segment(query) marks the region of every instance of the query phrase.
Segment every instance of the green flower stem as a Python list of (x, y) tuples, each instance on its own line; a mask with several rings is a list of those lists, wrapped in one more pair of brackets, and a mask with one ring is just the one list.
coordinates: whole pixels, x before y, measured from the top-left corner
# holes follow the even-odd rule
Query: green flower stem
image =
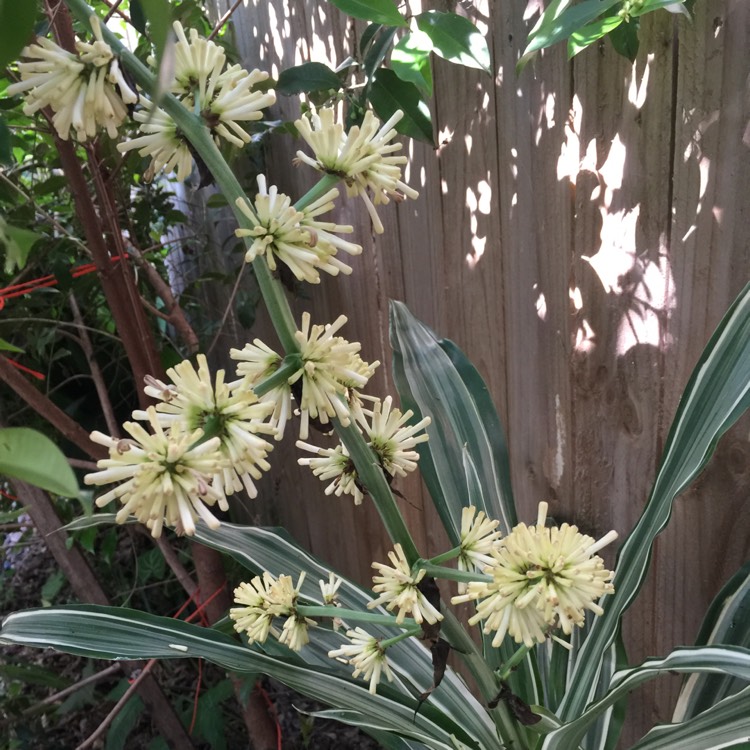
[(337, 175), (328, 174), (324, 174), (322, 178), (303, 196), (295, 202), (294, 207), (296, 210), (301, 211), (336, 186), (340, 179)]
[(435, 565), (428, 561), (418, 560), (413, 567), (426, 571), (427, 575), (437, 578), (465, 582), (488, 582), (493, 580), (492, 576), (480, 573), (474, 573), (466, 571), (461, 571), (451, 568)]
[(383, 640), (380, 642), (380, 646), (383, 650), (407, 638), (416, 636), (422, 633), (422, 627), (415, 627), (417, 628), (412, 628), (392, 638)]
[(259, 397), (264, 395), (278, 386), (288, 382), (289, 378), (299, 371), (302, 367), (302, 361), (298, 354), (288, 354), (282, 361), (280, 366), (275, 372), (252, 387), (252, 391)]
[[(443, 611), (442, 632), (448, 641), (465, 663), (477, 684), (485, 703), (489, 702), (495, 698), (499, 689), (499, 681), (479, 651), (477, 645), (451, 611)], [(507, 706), (501, 701), (496, 708), (487, 710), (492, 716), (501, 739), (505, 746), (522, 749), (527, 747), (527, 743), (523, 739), (516, 721), (512, 716)]]
[[(373, 499), (393, 542), (401, 544), (407, 558), (411, 563), (419, 557), (413, 540), (403, 519), (383, 473), (362, 436), (355, 427), (342, 428), (337, 424), (337, 431), (349, 451), (360, 478)], [(159, 104), (171, 117), (209, 170), (232, 209), (240, 227), (251, 228), (249, 219), (237, 208), (236, 201), (240, 199), (247, 200), (242, 188), (216, 146), (200, 117), (190, 112), (171, 94), (165, 92)], [(295, 338), (297, 327), (282, 286), (272, 275), (263, 257), (258, 255), (252, 262), (256, 278), (270, 316), (285, 353), (299, 353), (299, 345)], [(103, 37), (119, 57), (137, 84), (147, 91), (154, 91), (156, 87), (154, 74), (136, 58), (106, 27), (102, 26)], [(64, 0), (72, 13), (90, 30), (89, 17), (94, 13), (84, 0)], [(326, 174), (311, 191), (315, 194), (317, 190), (330, 189), (329, 180), (333, 177)], [(308, 200), (309, 192), (300, 202)]]
[(435, 565), (439, 565), (443, 563), (451, 560), (459, 556), (461, 552), (462, 548), (460, 545), (448, 551), (430, 559), (424, 562)]
[(359, 480), (366, 488), (372, 498), (392, 541), (401, 545), (408, 563), (414, 564), (420, 557), (415, 544), (407, 527), (376, 456), (367, 444), (358, 428), (352, 423), (345, 427), (336, 419), (336, 430), (356, 467)]
[(296, 604), (295, 609), (298, 615), (309, 617), (329, 617), (388, 626), (413, 630), (416, 626), (415, 620), (408, 618), (404, 619), (401, 623), (397, 623), (397, 618), (394, 616), (330, 606), (304, 605)]
[(511, 673), (525, 658), (530, 651), (532, 646), (523, 645), (503, 664), (502, 669), (497, 672), (498, 676), (501, 681), (507, 680)]

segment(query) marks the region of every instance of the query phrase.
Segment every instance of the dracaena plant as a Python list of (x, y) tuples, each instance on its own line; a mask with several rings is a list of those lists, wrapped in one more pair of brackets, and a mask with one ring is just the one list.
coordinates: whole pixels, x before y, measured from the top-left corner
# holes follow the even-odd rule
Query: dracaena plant
[[(265, 74), (228, 66), (216, 45), (177, 25), (175, 81), (156, 107), (139, 93), (141, 136), (118, 146), (150, 157), (149, 175), (165, 170), (184, 178), (196, 154), (233, 206), (239, 229), (281, 344), (280, 352), (259, 339), (231, 351), (237, 372), (211, 371), (203, 355), (169, 369), (167, 382), (149, 376), (145, 388), (157, 405), (134, 412), (123, 440), (96, 431), (91, 437), (110, 451), (85, 483), (106, 488), (95, 504), (118, 509), (74, 522), (73, 529), (106, 523), (143, 522), (156, 537), (168, 527), (232, 556), (248, 573), (236, 588), (227, 628), (209, 629), (129, 609), (91, 606), (58, 607), (14, 613), (2, 624), (4, 642), (50, 647), (98, 658), (204, 658), (235, 672), (266, 673), (330, 706), (319, 714), (360, 726), (389, 748), (614, 748), (622, 723), (622, 701), (635, 686), (666, 672), (692, 673), (677, 706), (678, 723), (654, 728), (636, 745), (640, 748), (720, 747), (749, 736), (750, 655), (747, 645), (748, 570), (741, 570), (711, 609), (699, 644), (631, 667), (624, 663), (619, 636), (621, 617), (636, 596), (648, 569), (652, 543), (669, 519), (672, 502), (705, 465), (718, 439), (750, 405), (750, 285), (735, 301), (706, 347), (679, 405), (650, 498), (640, 520), (621, 546), (615, 571), (610, 571), (597, 553), (617, 538), (615, 530), (596, 540), (571, 525), (548, 525), (548, 504), (541, 497), (534, 523), (519, 522), (510, 488), (507, 451), (502, 428), (479, 374), (453, 343), (439, 339), (399, 302), (390, 307), (394, 378), (405, 410), (364, 392), (377, 363), (362, 360), (358, 343), (342, 338), (346, 317), (315, 324), (306, 312), (297, 325), (274, 271), (283, 263), (301, 282), (352, 271), (338, 256), (361, 253), (361, 247), (343, 238), (352, 228), (321, 219), (340, 197), (336, 182), (364, 201), (376, 231), (382, 231), (377, 206), (418, 195), (401, 180), (405, 158), (394, 138), (397, 115), (383, 125), (370, 113), (348, 132), (334, 109), (312, 110), (294, 124), (308, 146), (296, 158), (321, 173), (319, 184), (295, 202), (260, 177), (257, 196), (245, 195), (216, 147), (223, 140), (246, 142), (240, 123), (258, 119), (275, 95), (255, 88)], [(374, 561), (373, 589), (366, 590), (309, 555), (280, 530), (223, 524), (215, 514), (235, 491), (257, 494), (255, 482), (268, 467), (273, 444), (296, 431), (303, 464), (322, 480), (327, 494), (375, 504), (394, 546), (386, 561)], [(82, 0), (68, 0), (69, 8), (92, 30), (95, 42), (79, 42), (78, 57), (44, 41), (26, 48), (15, 90), (25, 94), (30, 110), (49, 105), (59, 137), (83, 140), (103, 129), (115, 133), (136, 90), (155, 91), (154, 75), (94, 21)], [(391, 483), (419, 467), (452, 547), (429, 560), (421, 555), (394, 498)], [(310, 425), (338, 435), (336, 446), (322, 447), (310, 437)], [(471, 689), (446, 661), (452, 652), (476, 685)], [(458, 582), (458, 594), (444, 598), (437, 580)], [(473, 608), (464, 622), (453, 613), (459, 603)], [(119, 64), (131, 74), (124, 85)]]

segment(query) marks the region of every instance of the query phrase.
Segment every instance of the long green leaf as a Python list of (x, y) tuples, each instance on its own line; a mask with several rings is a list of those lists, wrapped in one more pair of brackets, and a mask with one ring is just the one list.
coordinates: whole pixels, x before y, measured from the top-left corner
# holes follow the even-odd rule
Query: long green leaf
[(746, 681), (750, 681), (750, 650), (737, 647), (708, 646), (699, 648), (685, 648), (677, 649), (663, 659), (650, 659), (635, 668), (618, 671), (613, 677), (609, 691), (604, 697), (592, 704), (576, 718), (546, 736), (542, 746), (543, 750), (566, 750), (579, 744), (597, 718), (603, 714), (636, 687), (662, 674), (673, 672), (701, 672), (730, 674)]
[(457, 545), (460, 537), (461, 508), (467, 505), (463, 455), (465, 449), (479, 475), (479, 483), (484, 491), (481, 509), (491, 518), (499, 520), (505, 534), (517, 523), (512, 497), (509, 493), (507, 449), (501, 427), (484, 382), (463, 354), (451, 342), (439, 341), (431, 330), (412, 315), (403, 303), (392, 301), (390, 311), (390, 333), (393, 356), (394, 379), (403, 404), (433, 421), (427, 429), (430, 440), (420, 445), (420, 469), (452, 545)]
[(75, 476), (65, 456), (55, 444), (42, 433), (28, 428), (19, 427), (0, 429), (0, 474), (27, 482), (53, 493), (68, 497), (77, 497), (79, 490)]
[(572, 675), (571, 686), (560, 707), (560, 717), (568, 721), (581, 715), (586, 704), (593, 696), (603, 656), (615, 638), (623, 612), (630, 606), (641, 586), (647, 572), (654, 540), (667, 524), (671, 514), (673, 501), (703, 469), (712, 454), (718, 440), (736, 421), (750, 405), (750, 284), (748, 284), (727, 312), (706, 346), (685, 389), (667, 439), (663, 456), (648, 503), (640, 519), (620, 550), (614, 581), (615, 593), (602, 600), (605, 613), (593, 622), (591, 632), (582, 647)]
[[(323, 604), (318, 581), (328, 579), (330, 568), (297, 545), (284, 530), (242, 526), (225, 523), (217, 530), (212, 530), (201, 524), (197, 525), (196, 540), (229, 555), (254, 574), (266, 570), (275, 576), (286, 574), (296, 577), (301, 571), (307, 575), (301, 589), (302, 598), (312, 603)], [(486, 710), (472, 695), (460, 678), (449, 667), (439, 688), (420, 711), (433, 709), (445, 715), (448, 725), (458, 722), (489, 749), (496, 743), (494, 726)], [(393, 687), (409, 699), (425, 690), (432, 682), (433, 677), (431, 655), (417, 639), (408, 639), (391, 647), (388, 652), (390, 663), (401, 681)], [(313, 644), (303, 650), (302, 655), (308, 663), (339, 670), (342, 675), (348, 674), (349, 668), (329, 660), (326, 651), (339, 647), (342, 638), (322, 630), (315, 630), (320, 646)], [(339, 595), (340, 604), (347, 609), (364, 610), (373, 597), (371, 592), (343, 577)], [(90, 517), (83, 517), (66, 526), (66, 530), (79, 530), (114, 521), (114, 514), (97, 514)], [(397, 633), (393, 628), (368, 624), (366, 630), (376, 638), (391, 638)], [(375, 612), (386, 613), (382, 607)], [(286, 648), (279, 653), (290, 653)]]
[(716, 750), (723, 747), (747, 747), (750, 742), (750, 686), (718, 703), (702, 713), (680, 724), (664, 724), (654, 727), (640, 742), (636, 742), (630, 750)]
[(30, 610), (10, 615), (4, 620), (0, 637), (1, 642), (38, 647), (47, 647), (92, 658), (111, 659), (160, 658), (204, 658), (230, 671), (270, 674), (294, 689), (338, 708), (364, 713), (376, 724), (396, 733), (438, 747), (451, 747), (451, 733), (479, 748), (460, 725), (452, 725), (449, 733), (430, 719), (424, 710), (415, 715), (416, 699), (407, 700), (386, 685), (380, 685), (378, 695), (372, 696), (364, 683), (343, 679), (323, 669), (291, 664), (286, 660), (243, 646), (221, 633), (181, 621), (124, 608), (79, 605), (77, 606)]
[(1, 0), (0, 5), (0, 70), (17, 59), (25, 45), (32, 41), (35, 20), (37, 12), (37, 3), (32, 0), (26, 0), (22, 2), (11, 0)]
[(712, 750), (729, 747), (746, 747), (750, 740), (750, 686), (740, 692), (725, 699), (701, 713), (682, 723), (656, 726), (631, 748), (631, 750)]
[[(728, 581), (716, 597), (709, 608), (696, 641), (696, 646), (714, 644), (735, 645), (750, 649), (750, 562), (748, 562)], [(692, 676), (687, 680), (680, 693), (673, 717), (673, 722), (683, 722), (706, 710), (719, 701), (741, 690), (743, 686), (741, 682), (734, 678), (726, 675), (708, 675), (703, 674)]]

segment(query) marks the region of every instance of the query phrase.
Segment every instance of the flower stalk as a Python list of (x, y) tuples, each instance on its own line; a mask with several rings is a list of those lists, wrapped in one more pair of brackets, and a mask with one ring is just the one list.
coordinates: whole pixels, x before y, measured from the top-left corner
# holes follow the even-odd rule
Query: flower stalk
[[(409, 635), (418, 634), (420, 630), (413, 619), (409, 618), (398, 623), (395, 616), (331, 606), (306, 605), (296, 604), (296, 611), (301, 616), (313, 618), (313, 617), (334, 618), (346, 621), (354, 621), (394, 627), (395, 628), (406, 628)], [(401, 633), (400, 638), (406, 636)]]
[[(367, 488), (393, 542), (401, 544), (410, 563), (418, 560), (418, 552), (383, 473), (360, 432), (353, 425), (345, 428), (336, 423), (336, 430), (349, 451), (362, 482)], [(172, 95), (165, 91), (160, 102), (161, 108), (170, 115), (178, 127), (212, 175), (218, 187), (225, 197), (240, 227), (252, 229), (251, 221), (236, 207), (237, 199), (247, 199), (239, 182), (224, 159), (200, 117), (189, 111)], [(273, 276), (264, 258), (259, 255), (251, 262), (267, 309), (285, 352), (289, 354), (299, 352), (300, 348), (295, 336), (297, 327), (282, 286)], [(156, 87), (155, 76), (106, 27), (102, 27), (103, 38), (116, 52), (136, 83), (147, 91), (154, 91)], [(93, 11), (84, 0), (65, 0), (73, 14), (87, 29), (91, 30), (90, 17)], [(326, 192), (336, 178), (327, 174), (299, 203), (305, 205)]]

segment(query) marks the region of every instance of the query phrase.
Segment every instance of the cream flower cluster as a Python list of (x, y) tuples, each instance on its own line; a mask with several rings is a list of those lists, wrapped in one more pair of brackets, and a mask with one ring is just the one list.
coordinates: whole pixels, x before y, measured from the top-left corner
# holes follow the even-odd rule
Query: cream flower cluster
[(353, 630), (348, 630), (346, 635), (350, 643), (328, 652), (329, 657), (350, 665), (354, 668), (353, 677), (358, 677), (361, 673), (363, 680), (369, 680), (369, 692), (374, 695), (382, 675), (386, 676), (389, 682), (394, 680), (386, 655), (386, 651), (381, 645), (379, 640), (370, 635), (362, 627), (358, 627)]
[(365, 203), (376, 233), (382, 233), (384, 229), (376, 210), (377, 205), (390, 203), (390, 197), (402, 201), (405, 197), (416, 199), (419, 193), (401, 180), (402, 166), (408, 162), (406, 155), (395, 155), (401, 148), (401, 144), (392, 140), (397, 134), (394, 126), (403, 116), (403, 111), (397, 111), (382, 127), (376, 116), (368, 109), (360, 126), (353, 126), (347, 134), (342, 123), (336, 121), (334, 108), (323, 108), (318, 111), (312, 109), (310, 114), (295, 121), (295, 125), (300, 135), (312, 149), (314, 156), (309, 156), (302, 151), (297, 151), (297, 160), (307, 164), (320, 171), (341, 177), (345, 183), (348, 196), (360, 196)]
[(131, 513), (150, 528), (154, 537), (159, 537), (164, 525), (175, 526), (179, 533), (194, 534), (196, 518), (200, 517), (213, 529), (220, 523), (207, 508), (215, 504), (223, 511), (228, 509), (227, 496), (244, 488), (250, 497), (258, 495), (254, 482), (270, 467), (266, 458), (273, 446), (261, 436), (275, 433), (275, 427), (267, 421), (274, 406), (259, 401), (251, 391), (224, 382), (224, 370), (218, 370), (213, 381), (204, 355), (198, 355), (196, 368), (187, 360), (168, 371), (170, 384), (148, 376), (145, 392), (160, 402), (146, 411), (134, 410), (133, 417), (148, 423), (155, 433), (150, 434), (138, 423), (127, 423), (123, 426), (133, 439), (119, 440), (94, 431), (91, 439), (109, 448), (110, 457), (97, 463), (100, 471), (85, 476), (86, 484), (122, 483), (98, 498), (96, 502), (100, 508), (117, 498), (123, 503), (116, 520), (122, 524)]
[(150, 407), (145, 415), (154, 433), (149, 433), (138, 423), (126, 422), (123, 426), (131, 437), (124, 439), (113, 438), (96, 431), (91, 434), (92, 441), (109, 448), (109, 458), (98, 461), (100, 471), (85, 475), (84, 482), (88, 485), (99, 485), (119, 482), (116, 487), (97, 498), (96, 506), (103, 507), (117, 498), (124, 504), (115, 517), (118, 523), (124, 523), (131, 513), (150, 529), (154, 537), (159, 537), (164, 524), (175, 527), (178, 533), (194, 534), (196, 518), (201, 517), (209, 527), (216, 528), (220, 523), (208, 508), (216, 504), (222, 511), (228, 508), (225, 496), (213, 483), (213, 477), (228, 465), (220, 450), (220, 439), (215, 437), (198, 444), (203, 434), (201, 430), (190, 432), (181, 421), (164, 430), (154, 407)]
[[(235, 602), (243, 606), (230, 609), (229, 616), (234, 622), (235, 630), (245, 633), (250, 643), (264, 643), (269, 634), (276, 638), (294, 651), (298, 651), (309, 642), (308, 628), (315, 625), (314, 621), (298, 614), (296, 608), (299, 592), (306, 574), (301, 572), (296, 586), (293, 586), (291, 576), (282, 575), (277, 579), (267, 571), (261, 576), (257, 576), (248, 583), (241, 583), (234, 591)], [(285, 618), (281, 630), (273, 627), (274, 618)]]
[[(302, 315), (302, 328), (294, 334), (299, 347), (299, 367), (284, 380), (261, 397), (261, 401), (275, 403), (270, 422), (277, 429), (277, 438), (281, 438), (292, 409), (292, 393), (296, 391), (294, 398), (298, 400), (301, 419), (300, 438), (304, 440), (308, 437), (310, 419), (316, 420), (325, 425), (336, 417), (346, 426), (351, 420), (346, 395), (349, 390), (363, 388), (380, 362), (368, 364), (359, 356), (360, 344), (349, 342), (336, 334), (348, 319), (342, 315), (330, 325), (312, 325), (309, 312)], [(239, 362), (237, 370), (245, 388), (251, 389), (264, 379), (274, 374), (282, 365), (284, 359), (258, 339), (241, 349), (230, 349), (230, 356)]]
[[(431, 420), (427, 417), (412, 425), (407, 424), (413, 416), (411, 409), (404, 413), (392, 406), (392, 399), (389, 395), (382, 402), (375, 398), (372, 410), (353, 409), (350, 402), (350, 411), (356, 414), (356, 422), (360, 425), (370, 448), (376, 456), (381, 467), (392, 477), (404, 476), (416, 469), (419, 455), (413, 448), (418, 444), (428, 440), (427, 433), (418, 434), (430, 424)], [(326, 495), (334, 494), (339, 497), (345, 494), (353, 495), (355, 505), (360, 505), (365, 497), (354, 465), (345, 446), (341, 443), (333, 448), (322, 448), (301, 440), (296, 443), (299, 448), (315, 454), (315, 457), (304, 457), (297, 460), (300, 465), (309, 466), (315, 475), (328, 484), (325, 490)]]
[[(495, 633), (491, 645), (498, 647), (507, 633), (517, 642), (530, 646), (544, 641), (547, 635), (559, 628), (568, 636), (575, 626), (583, 626), (586, 609), (600, 615), (604, 612), (596, 602), (600, 597), (613, 592), (613, 573), (605, 569), (603, 560), (595, 553), (618, 537), (613, 530), (598, 541), (587, 535), (581, 534), (575, 526), (545, 527), (548, 504), (543, 502), (539, 506), (537, 522), (535, 526), (517, 525), (498, 545), (493, 542), (489, 552), (490, 559), (483, 572), (492, 576), (492, 581), (470, 582), (467, 592), (451, 599), (454, 604), (478, 599), (476, 614), (469, 620), (470, 624), (482, 623), (485, 634)], [(486, 545), (480, 559), (485, 559), (487, 549)]]
[[(174, 46), (175, 71), (170, 90), (188, 110), (199, 113), (218, 145), (224, 140), (240, 148), (251, 141), (251, 137), (240, 124), (263, 119), (262, 110), (275, 103), (275, 94), (272, 90), (264, 91), (257, 88), (270, 77), (259, 70), (247, 71), (237, 64), (226, 68), (226, 54), (219, 45), (201, 37), (195, 29), (190, 30), (188, 39), (181, 24), (176, 21), (173, 26), (177, 40)], [(121, 153), (136, 149), (141, 156), (151, 156), (151, 161), (144, 175), (146, 180), (151, 180), (159, 171), (176, 172), (177, 181), (184, 181), (191, 173), (192, 159), (188, 144), (170, 116), (162, 108), (154, 108), (151, 102), (144, 100), (144, 109), (134, 114), (143, 135), (117, 146)]]
[(245, 256), (246, 262), (252, 262), (257, 256), (264, 256), (271, 270), (276, 270), (278, 260), (287, 265), (298, 280), (310, 283), (319, 283), (321, 270), (331, 275), (350, 274), (352, 269), (335, 257), (339, 249), (351, 255), (358, 255), (363, 250), (361, 246), (344, 240), (332, 233), (352, 233), (352, 226), (320, 221), (315, 217), (334, 209), (334, 200), (340, 195), (336, 189), (331, 190), (300, 211), (294, 208), (289, 197), (279, 192), (274, 185), (268, 190), (265, 176), (261, 175), (257, 177), (259, 190), (252, 209), (245, 199), (239, 198), (236, 203), (241, 212), (248, 218), (252, 228), (242, 228), (235, 230), (236, 236), (253, 238)]
[(66, 51), (51, 40), (41, 37), (22, 51), (23, 61), (18, 64), (21, 81), (9, 85), (5, 92), (10, 96), (23, 93), (25, 99), (24, 114), (31, 115), (48, 106), (53, 111), (52, 124), (59, 137), (66, 141), (72, 135), (82, 143), (96, 136), (100, 129), (105, 129), (111, 138), (117, 137), (117, 130), (128, 114), (128, 106), (137, 102), (138, 97), (121, 72), (118, 60), (107, 43), (103, 40), (98, 19), (92, 15), (91, 24), (95, 39), (92, 43), (76, 40), (76, 54)]
[(373, 592), (381, 594), (378, 598), (368, 603), (367, 607), (371, 609), (384, 604), (389, 611), (398, 610), (396, 623), (401, 623), (409, 613), (419, 625), (425, 622), (434, 624), (443, 619), (443, 615), (431, 604), (420, 590), (419, 585), (425, 575), (425, 570), (421, 569), (413, 573), (400, 544), (396, 544), (388, 556), (393, 566), (375, 562), (371, 566), (381, 574), (373, 577)]

